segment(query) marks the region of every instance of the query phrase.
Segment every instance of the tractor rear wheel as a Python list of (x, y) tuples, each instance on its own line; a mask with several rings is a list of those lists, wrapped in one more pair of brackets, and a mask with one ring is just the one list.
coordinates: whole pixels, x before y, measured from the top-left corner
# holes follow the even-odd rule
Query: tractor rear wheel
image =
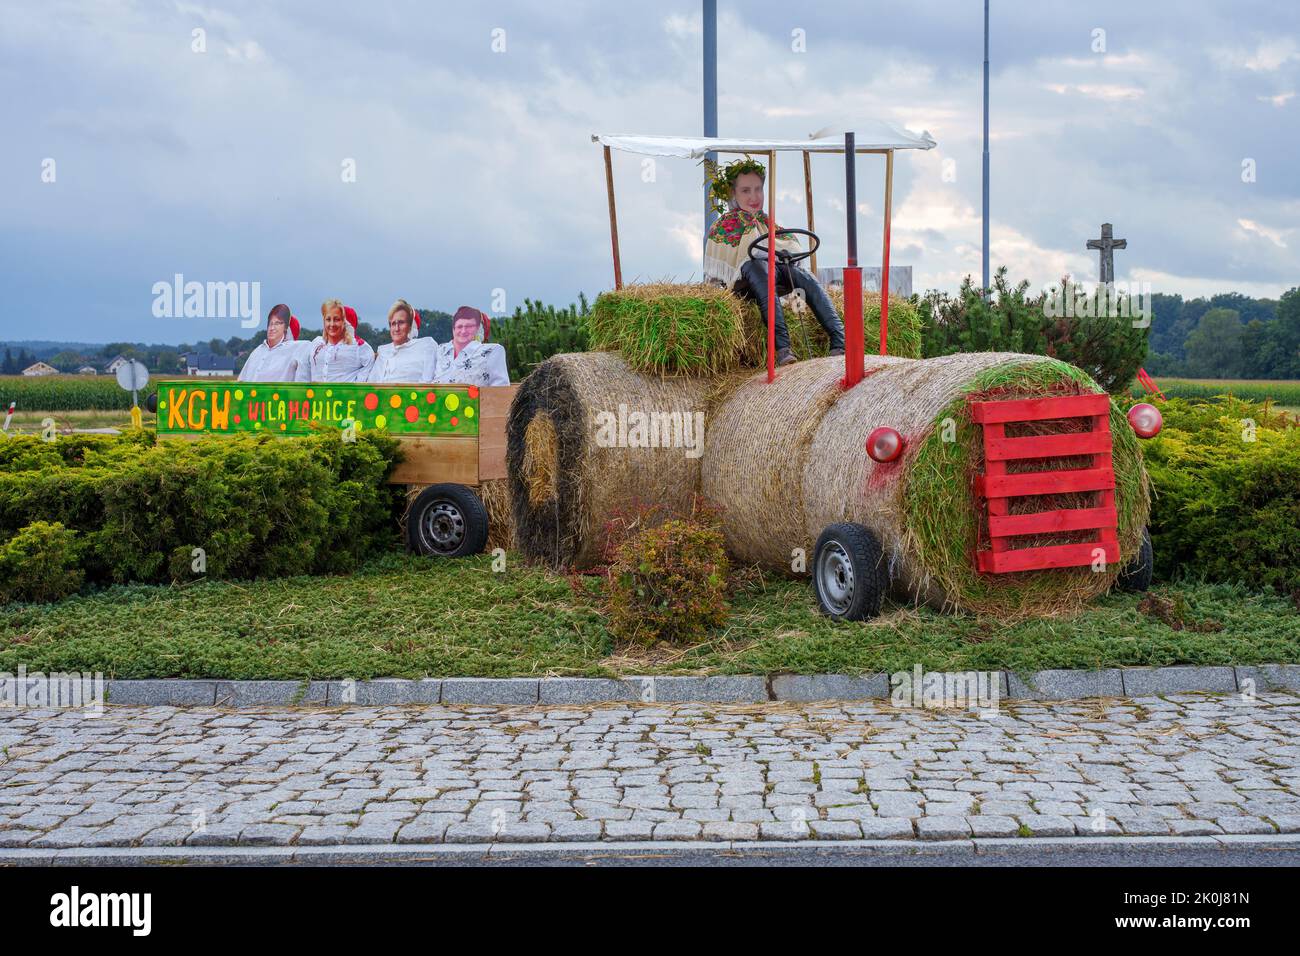
[(818, 538), (814, 554), (812, 580), (820, 611), (834, 619), (859, 620), (879, 615), (890, 582), (883, 549), (875, 535), (861, 524), (837, 523), (827, 527)]
[(1120, 574), (1116, 580), (1115, 587), (1117, 591), (1142, 593), (1148, 590), (1151, 584), (1153, 575), (1153, 548), (1149, 530), (1144, 527), (1142, 540), (1138, 553)]

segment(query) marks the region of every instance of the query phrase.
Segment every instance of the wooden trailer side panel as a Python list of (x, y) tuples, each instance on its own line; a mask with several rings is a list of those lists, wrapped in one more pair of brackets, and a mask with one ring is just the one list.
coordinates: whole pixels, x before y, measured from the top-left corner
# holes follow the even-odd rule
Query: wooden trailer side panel
[(506, 444), (505, 429), (511, 403), (518, 385), (494, 387), (484, 387), (478, 390), (478, 423), (479, 433), (477, 437), (410, 437), (401, 439), (404, 459), (394, 470), (389, 483), (423, 485), (446, 483), (456, 483), (476, 487), (483, 481), (507, 476), (505, 460)]
[(389, 483), (422, 485), (448, 483), (476, 486), (479, 482), (478, 459), (479, 439), (472, 437), (443, 437), (421, 438), (400, 438), (403, 460), (397, 465), (389, 479)]
[(483, 387), (480, 391), (479, 404), (480, 424), (478, 474), (479, 481), (506, 478), (506, 425), (511, 405), (519, 385)]

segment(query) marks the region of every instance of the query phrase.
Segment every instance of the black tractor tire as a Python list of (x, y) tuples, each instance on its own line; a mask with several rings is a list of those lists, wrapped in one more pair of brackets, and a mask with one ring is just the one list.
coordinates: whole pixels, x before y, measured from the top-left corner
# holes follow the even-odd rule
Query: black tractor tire
[(889, 573), (883, 549), (877, 537), (866, 527), (852, 523), (837, 523), (827, 527), (818, 538), (814, 552), (812, 571), (812, 582), (819, 608), (828, 617), (845, 620), (860, 620), (878, 616), (889, 588)]
[(1141, 544), (1137, 555), (1121, 572), (1116, 580), (1115, 589), (1122, 592), (1139, 593), (1146, 592), (1151, 586), (1153, 574), (1153, 549), (1149, 529), (1144, 528)]

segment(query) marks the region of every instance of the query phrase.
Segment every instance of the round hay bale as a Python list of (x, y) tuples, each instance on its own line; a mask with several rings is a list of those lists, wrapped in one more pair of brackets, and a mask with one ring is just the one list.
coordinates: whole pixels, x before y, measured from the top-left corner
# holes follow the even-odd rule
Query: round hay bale
[[(809, 444), (825, 413), (843, 394), (844, 361), (839, 357), (815, 359), (783, 367), (775, 381), (769, 384), (764, 373), (750, 376), (710, 413), (701, 488), (705, 500), (723, 509), (723, 523), (728, 550), (739, 559), (790, 572), (793, 549), (802, 548), (807, 555), (812, 546), (804, 519), (803, 472)], [(866, 364), (870, 367), (903, 360), (869, 355)]]
[(741, 300), (719, 286), (709, 283), (682, 284), (648, 283), (631, 285), (599, 295), (587, 319), (591, 348), (618, 352), (632, 369), (652, 374), (716, 374), (739, 366), (745, 338), (743, 313)]
[[(1102, 392), (1084, 372), (1055, 360), (1009, 353), (963, 353), (917, 362), (900, 362), (881, 368), (847, 393), (822, 417), (807, 453), (802, 485), (809, 537), (833, 522), (851, 520), (875, 531), (890, 559), (892, 578), (908, 598), (931, 604), (1010, 616), (1068, 610), (1109, 589), (1127, 557), (1135, 555), (1149, 512), (1149, 494), (1136, 440), (1122, 412), (1112, 404), (1111, 421), (1121, 563), (1098, 573), (1087, 567), (993, 575), (976, 572), (974, 554), (988, 534), (984, 508), (974, 493), (974, 479), (983, 469), (981, 433), (970, 417), (967, 399), (1009, 399)], [(888, 464), (875, 463), (864, 451), (867, 434), (880, 424), (895, 427), (908, 442), (902, 459)], [(1097, 492), (1080, 495), (1048, 495), (1018, 502), (1012, 513), (1089, 505)], [(1021, 546), (1086, 540), (1087, 531), (1044, 539), (1013, 539)], [(1079, 459), (1055, 459), (1050, 467), (1080, 467)], [(1024, 462), (1020, 470), (1037, 470), (1044, 462)], [(1053, 423), (1039, 423), (1046, 432)]]
[(544, 361), (525, 379), (514, 398), (507, 424), (507, 462), (517, 545), (526, 557), (557, 569), (590, 567), (601, 560), (602, 529), (614, 513), (640, 502), (659, 504), (670, 511), (687, 513), (698, 490), (706, 402), (717, 386), (712, 379), (683, 376), (658, 378), (638, 374), (613, 352), (561, 354)]

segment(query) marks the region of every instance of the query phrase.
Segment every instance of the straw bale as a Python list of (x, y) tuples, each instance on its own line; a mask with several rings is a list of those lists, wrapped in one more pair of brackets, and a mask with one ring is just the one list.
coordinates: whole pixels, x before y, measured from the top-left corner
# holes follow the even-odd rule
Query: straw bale
[[(780, 368), (776, 380), (769, 384), (764, 373), (753, 375), (716, 407), (709, 419), (707, 449), (701, 477), (703, 497), (723, 509), (727, 548), (739, 560), (761, 563), (773, 569), (790, 573), (793, 549), (802, 547), (807, 555), (811, 547), (804, 517), (803, 473), (810, 440), (828, 409), (842, 396), (843, 358), (819, 358)], [(870, 355), (866, 363), (870, 368), (904, 360)]]
[(737, 296), (712, 283), (679, 284), (659, 282), (631, 284), (621, 289), (602, 293), (597, 299), (587, 320), (592, 348), (618, 352), (632, 369), (652, 374), (716, 374), (739, 366), (745, 341), (743, 304)]
[[(1100, 391), (1083, 373), (1053, 360), (1010, 353), (963, 353), (919, 362), (901, 363), (880, 370), (844, 396), (824, 417), (812, 441), (804, 474), (807, 533), (812, 536), (833, 522), (850, 521), (870, 527), (882, 541), (900, 597), (930, 604), (1013, 615), (1067, 610), (1109, 588), (1120, 566), (1099, 574), (1088, 568), (1003, 575), (981, 575), (974, 571), (974, 553), (987, 535), (983, 508), (973, 492), (973, 478), (983, 469), (981, 432), (969, 421), (966, 400), (982, 381), (1007, 380), (1009, 387), (973, 396), (1008, 399), (1048, 394), (1076, 394)], [(1111, 424), (1116, 447), (1117, 499), (1121, 513), (1121, 554), (1132, 554), (1133, 541), (1147, 518), (1139, 457), (1122, 416)], [(866, 436), (879, 424), (898, 428), (907, 442), (903, 457), (895, 463), (875, 463), (865, 452)], [(1092, 503), (1079, 496), (1047, 496), (1015, 510), (1036, 510)], [(1021, 540), (1015, 546), (1060, 542)]]
[[(715, 382), (702, 377), (649, 377), (632, 371), (618, 355), (607, 352), (556, 355), (540, 364), (520, 386), (507, 425), (507, 459), (517, 540), (524, 555), (557, 569), (590, 567), (600, 560), (600, 530), (614, 513), (640, 502), (660, 505), (672, 512), (686, 512), (698, 490), (702, 433), (695, 433)], [(550, 418), (553, 454), (539, 438), (546, 426), (532, 427), (533, 443), (528, 442), (530, 426), (540, 413)], [(620, 437), (615, 433), (616, 442), (603, 445), (602, 423), (621, 420), (629, 426)], [(648, 435), (635, 428), (637, 414), (645, 416), (655, 430)], [(529, 497), (539, 485), (554, 490), (539, 501)], [(658, 447), (632, 447), (634, 441), (651, 437)], [(688, 437), (694, 440), (695, 452), (682, 446)]]

